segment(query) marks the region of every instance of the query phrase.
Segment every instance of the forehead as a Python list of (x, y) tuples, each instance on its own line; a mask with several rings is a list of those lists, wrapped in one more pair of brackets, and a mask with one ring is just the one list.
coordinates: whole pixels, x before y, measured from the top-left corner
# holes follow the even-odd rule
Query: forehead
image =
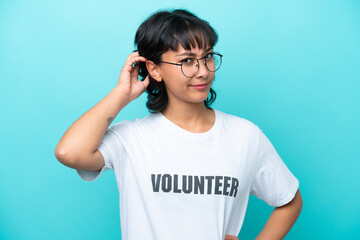
[(201, 56), (207, 52), (213, 49), (213, 47), (205, 46), (205, 48), (200, 48), (197, 46), (193, 47), (195, 48), (190, 48), (189, 50), (185, 49), (180, 43), (176, 51), (170, 49), (162, 54), (162, 59), (169, 57), (170, 58), (180, 58), (186, 56), (195, 57), (197, 56)]

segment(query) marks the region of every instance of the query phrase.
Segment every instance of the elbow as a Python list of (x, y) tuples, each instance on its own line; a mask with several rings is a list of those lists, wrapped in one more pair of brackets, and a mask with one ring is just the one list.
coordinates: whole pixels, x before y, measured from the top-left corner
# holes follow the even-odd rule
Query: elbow
[(67, 151), (57, 146), (54, 151), (56, 159), (61, 163), (66, 166), (72, 168), (74, 168), (75, 164), (75, 162), (74, 158), (68, 155)]

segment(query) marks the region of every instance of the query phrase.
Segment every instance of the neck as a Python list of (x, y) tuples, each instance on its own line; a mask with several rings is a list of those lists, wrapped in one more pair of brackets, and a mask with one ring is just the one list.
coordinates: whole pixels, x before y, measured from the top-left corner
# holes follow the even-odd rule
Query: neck
[(161, 112), (164, 116), (177, 125), (189, 131), (194, 132), (204, 132), (210, 129), (213, 125), (215, 121), (215, 114), (212, 109), (207, 108), (203, 102), (199, 103), (182, 103), (172, 104), (169, 100), (167, 107)]

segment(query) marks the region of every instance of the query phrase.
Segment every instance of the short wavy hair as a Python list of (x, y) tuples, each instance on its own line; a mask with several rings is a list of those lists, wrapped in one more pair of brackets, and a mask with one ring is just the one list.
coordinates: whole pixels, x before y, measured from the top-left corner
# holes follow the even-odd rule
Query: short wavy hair
[[(159, 11), (149, 17), (141, 24), (136, 33), (134, 44), (140, 56), (152, 61), (156, 64), (160, 63), (162, 54), (169, 50), (177, 51), (180, 43), (184, 49), (189, 50), (197, 46), (204, 49), (210, 47), (214, 47), (217, 42), (218, 38), (216, 31), (212, 28), (208, 22), (199, 18), (189, 11), (182, 9), (178, 9), (170, 11)], [(149, 75), (150, 82), (146, 90), (148, 97), (146, 105), (150, 113), (154, 113), (161, 112), (166, 106), (168, 102), (168, 98), (165, 86), (164, 81), (158, 82), (153, 79), (148, 73), (145, 63), (141, 61), (139, 73), (143, 81)], [(216, 93), (211, 87), (209, 97), (203, 102), (207, 108), (216, 100)]]

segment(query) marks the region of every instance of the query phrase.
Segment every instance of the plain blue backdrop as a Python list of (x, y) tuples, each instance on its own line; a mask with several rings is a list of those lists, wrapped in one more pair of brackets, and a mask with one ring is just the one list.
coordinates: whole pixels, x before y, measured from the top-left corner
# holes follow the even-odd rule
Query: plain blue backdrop
[[(154, 1), (137, 0), (129, 1), (49, 0), (0, 0), (0, 82), (1, 111), (0, 220), (0, 240), (35, 239), (71, 240), (80, 239), (120, 239), (121, 235), (117, 188), (114, 173), (108, 170), (96, 181), (89, 183), (82, 180), (73, 169), (67, 168), (56, 160), (54, 150), (62, 135), (72, 123), (109, 93), (116, 85), (121, 68), (129, 53), (134, 50), (133, 41), (138, 26), (150, 14), (159, 9), (184, 7), (209, 21), (219, 34), (219, 42), (215, 49), (224, 55), (223, 64), (218, 72), (213, 86), (219, 96), (212, 107), (247, 119), (260, 126), (288, 167), (299, 180), (304, 203), (303, 212), (285, 239), (354, 239), (360, 235), (360, 189), (359, 185), (360, 127), (359, 99), (360, 61), (360, 2), (356, 0), (290, 0), (188, 1)], [(254, 239), (261, 230), (273, 208), (251, 196), (243, 227), (239, 235), (240, 239)], [(123, 110), (113, 122), (144, 117), (148, 114), (145, 104), (146, 97), (144, 94)]]

